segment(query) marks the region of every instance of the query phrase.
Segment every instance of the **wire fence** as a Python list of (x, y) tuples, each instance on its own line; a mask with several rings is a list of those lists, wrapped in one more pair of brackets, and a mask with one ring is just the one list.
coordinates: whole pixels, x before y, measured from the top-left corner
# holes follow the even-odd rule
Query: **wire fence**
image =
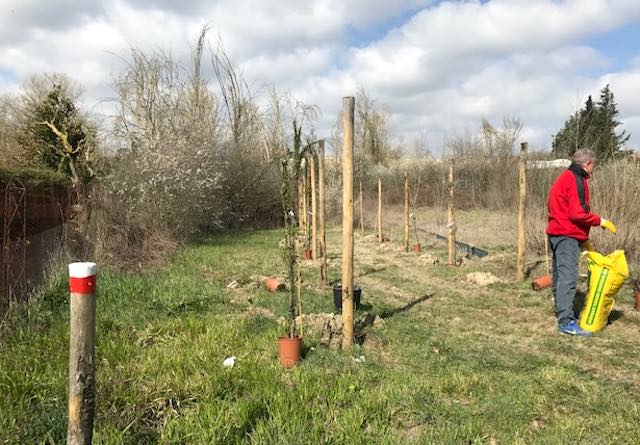
[(84, 207), (78, 203), (85, 201), (88, 194), (85, 188), (71, 188), (64, 184), (50, 183), (25, 184), (19, 177), (0, 178), (0, 236), (0, 325), (12, 305), (28, 302), (35, 288), (42, 283), (47, 268), (53, 259), (59, 256), (65, 250), (77, 250), (77, 236), (73, 236), (77, 209)]

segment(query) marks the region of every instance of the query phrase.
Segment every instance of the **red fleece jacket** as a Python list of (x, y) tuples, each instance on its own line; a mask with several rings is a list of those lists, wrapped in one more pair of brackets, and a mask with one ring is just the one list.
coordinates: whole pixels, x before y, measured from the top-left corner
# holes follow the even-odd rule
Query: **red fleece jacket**
[[(548, 200), (548, 225), (546, 231), (547, 235), (558, 236), (564, 236), (573, 238), (583, 242), (589, 238), (590, 227), (600, 225), (601, 219), (599, 215), (584, 210), (581, 204), (578, 192), (575, 175), (572, 171), (566, 169), (556, 180), (550, 190)], [(583, 184), (585, 201), (589, 210), (590, 196), (587, 181), (585, 177), (581, 178)]]

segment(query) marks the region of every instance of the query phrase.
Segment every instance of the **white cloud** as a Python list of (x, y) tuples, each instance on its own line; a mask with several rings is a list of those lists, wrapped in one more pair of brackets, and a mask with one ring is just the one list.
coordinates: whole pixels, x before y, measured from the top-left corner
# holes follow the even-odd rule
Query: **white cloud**
[[(323, 0), (305, 1), (221, 0), (217, 1), (193, 0), (183, 2), (142, 0), (74, 1), (4, 0), (0, 6), (0, 75), (0, 92), (10, 90), (31, 73), (63, 70), (86, 86), (88, 103), (95, 103), (110, 95), (111, 75), (122, 68), (122, 62), (111, 52), (125, 57), (130, 46), (146, 50), (169, 50), (177, 59), (186, 57), (202, 25), (209, 25), (212, 46), (221, 38), (231, 58), (253, 87), (269, 83), (323, 109), (318, 133), (327, 133), (334, 123), (343, 96), (353, 94), (358, 86), (364, 87), (376, 101), (390, 111), (395, 130), (407, 139), (425, 130), (437, 147), (445, 134), (477, 128), (483, 116), (499, 124), (503, 116), (521, 116), (532, 146), (548, 147), (551, 136), (590, 93), (597, 97), (600, 88), (610, 82), (619, 104), (624, 127), (640, 137), (640, 54), (625, 70), (614, 70), (608, 54), (602, 54), (585, 44), (589, 37), (640, 21), (640, 3), (636, 0), (511, 0), (436, 2), (429, 0)], [(348, 42), (355, 28), (358, 36), (377, 36), (377, 41)], [(389, 23), (411, 14), (410, 18), (396, 28), (385, 30)]]

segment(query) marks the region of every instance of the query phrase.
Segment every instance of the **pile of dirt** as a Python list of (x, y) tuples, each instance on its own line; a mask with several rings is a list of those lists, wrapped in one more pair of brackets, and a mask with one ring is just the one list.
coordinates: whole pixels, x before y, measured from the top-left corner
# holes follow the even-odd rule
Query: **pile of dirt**
[[(320, 344), (331, 349), (338, 349), (341, 347), (343, 326), (342, 314), (326, 313), (319, 313), (317, 314), (306, 314), (296, 317), (296, 322), (298, 326), (302, 325), (305, 335), (312, 335), (320, 337)], [(384, 325), (385, 321), (379, 316), (366, 313), (354, 321), (354, 337), (357, 339), (363, 339), (370, 327), (379, 327)], [(281, 317), (278, 321), (283, 324), (287, 322), (285, 318)]]
[(499, 283), (503, 283), (503, 280), (488, 272), (473, 272), (466, 275), (466, 279), (471, 282), (472, 282), (481, 286), (486, 286), (492, 284)]
[(438, 264), (440, 261), (438, 257), (434, 255), (432, 255), (426, 252), (419, 254), (419, 260), (424, 263), (429, 264)]

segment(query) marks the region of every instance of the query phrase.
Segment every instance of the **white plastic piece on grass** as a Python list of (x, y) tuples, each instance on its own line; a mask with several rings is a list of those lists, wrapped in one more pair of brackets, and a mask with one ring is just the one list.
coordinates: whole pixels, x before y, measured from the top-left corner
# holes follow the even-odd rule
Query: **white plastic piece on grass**
[(229, 356), (231, 357), (227, 357), (223, 362), (223, 366), (226, 368), (231, 368), (234, 366), (236, 358), (235, 356)]
[(361, 356), (357, 358), (353, 358), (353, 360), (357, 363), (364, 363), (365, 361), (365, 356), (363, 355), (359, 355)]

